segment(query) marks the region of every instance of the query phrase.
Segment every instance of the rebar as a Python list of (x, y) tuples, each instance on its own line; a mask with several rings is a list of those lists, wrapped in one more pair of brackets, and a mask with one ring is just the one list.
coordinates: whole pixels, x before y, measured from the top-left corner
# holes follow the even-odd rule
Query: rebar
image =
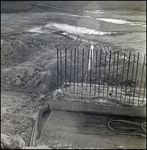
[(90, 60), (91, 64), (90, 62), (90, 100), (91, 98), (91, 83), (92, 77), (91, 79), (92, 69), (92, 50), (91, 48), (91, 53)]
[(113, 87), (114, 83), (113, 78), (114, 80), (114, 74), (115, 62), (115, 51), (114, 53), (114, 58), (113, 63), (113, 67), (112, 80), (112, 91), (111, 100), (112, 102), (113, 91)]
[(145, 56), (144, 54), (144, 58), (142, 70), (141, 79), (139, 91), (138, 100), (138, 107), (139, 105), (139, 101), (141, 90), (142, 81), (144, 69), (145, 61)]
[(67, 92), (67, 88), (66, 90), (67, 84), (67, 49), (65, 49), (65, 95)]
[(83, 98), (83, 80), (84, 76), (83, 72), (84, 66), (84, 50), (83, 48), (82, 55), (82, 91), (81, 95)]
[(123, 80), (124, 74), (125, 62), (125, 53), (124, 53), (123, 66), (122, 74), (121, 83), (121, 88), (120, 97), (120, 101), (121, 103), (122, 92)]
[(62, 89), (62, 53), (60, 48), (60, 64), (61, 76), (61, 91)]
[(75, 97), (75, 78), (76, 66), (76, 50), (75, 48), (74, 57), (74, 99)]
[(109, 85), (109, 80), (110, 70), (111, 58), (111, 52), (110, 50), (109, 61), (109, 67), (108, 74), (108, 78), (107, 91), (107, 105), (108, 103), (108, 97)]
[(119, 51), (117, 54), (117, 66), (116, 75), (115, 82), (116, 86), (115, 99), (115, 106), (116, 104), (117, 92), (117, 82), (118, 70), (119, 58)]
[[(134, 55), (133, 61), (132, 72), (131, 81), (133, 82), (134, 69), (135, 57), (135, 53)], [(131, 85), (130, 87), (130, 92), (132, 92), (131, 88), (133, 87)], [(130, 93), (129, 102), (130, 104), (130, 99), (131, 95)], [(135, 87), (135, 84), (134, 85)]]
[[(122, 95), (125, 94), (125, 102), (124, 100), (125, 105), (129, 104), (133, 107), (134, 105), (138, 107), (144, 107), (145, 103), (146, 83), (143, 83), (146, 81), (144, 72), (146, 63), (146, 58), (144, 54), (143, 61), (141, 65), (142, 67), (140, 73), (140, 77), (138, 73), (139, 71), (139, 52), (137, 57), (135, 53), (133, 56), (131, 52), (129, 52), (128, 62), (126, 66), (126, 57), (125, 52), (123, 55), (124, 57), (122, 61), (122, 74), (119, 73), (120, 69), (119, 70), (120, 61), (119, 52), (114, 52), (112, 57), (112, 52), (110, 51), (107, 62), (107, 52), (104, 56), (104, 63), (102, 66), (102, 50), (96, 51), (96, 57), (95, 55), (96, 60), (93, 61), (93, 53), (92, 49), (89, 49), (88, 58), (84, 56), (84, 48), (80, 53), (79, 49), (71, 50), (69, 56), (70, 62), (68, 65), (68, 56), (67, 49), (65, 49), (65, 61), (62, 59), (63, 51), (57, 48), (57, 78), (56, 82), (58, 91), (61, 83), (61, 90), (64, 90), (64, 94), (70, 93), (72, 88), (74, 98), (79, 96), (82, 98), (88, 95), (90, 99), (98, 97), (98, 102), (100, 102), (100, 98), (103, 94), (102, 104), (105, 104), (105, 99), (104, 101), (105, 93), (104, 93), (106, 87), (107, 92), (106, 94), (107, 100), (106, 102), (108, 106), (109, 98), (111, 101), (111, 106), (112, 104), (116, 105), (120, 95), (120, 103), (122, 103)], [(107, 82), (107, 87), (103, 86), (101, 87), (101, 81)], [(110, 91), (110, 84), (112, 87), (112, 91)], [(86, 85), (87, 91), (87, 92), (84, 91)], [(85, 63), (87, 63), (87, 68), (85, 67)], [(62, 87), (62, 83), (64, 83), (64, 88)], [(93, 66), (94, 65), (95, 69), (93, 72)], [(69, 74), (68, 73), (68, 68), (70, 69)], [(138, 101), (134, 103), (134, 99)], [(104, 75), (102, 77), (102, 70)], [(123, 91), (123, 85), (124, 87), (124, 94)], [(120, 84), (120, 90), (118, 89)], [(139, 84), (137, 83), (139, 79)], [(79, 91), (79, 86), (81, 87)], [(127, 89), (129, 86), (129, 91)], [(130, 92), (129, 95), (127, 92)], [(102, 69), (104, 68), (104, 72)], [(86, 80), (86, 84), (84, 84)], [(69, 88), (66, 87), (69, 86)], [(126, 67), (126, 72), (125, 70)], [(120, 81), (119, 79), (120, 76)], [(138, 84), (138, 89), (137, 87)], [(136, 93), (135, 91), (136, 88)]]
[[(87, 63), (87, 70), (86, 83), (86, 91), (89, 91), (87, 90), (88, 78), (88, 70), (89, 72), (88, 67), (89, 57), (90, 49), (88, 50)], [(88, 94), (88, 92), (86, 92), (87, 94)], [(87, 95), (87, 96), (88, 96), (88, 95)]]
[(57, 89), (58, 91), (59, 81), (59, 66), (58, 59), (59, 61), (58, 54), (58, 47), (57, 50)]
[(95, 84), (94, 93), (94, 97), (95, 99), (96, 89), (97, 77), (97, 54), (98, 52), (96, 50), (96, 60), (95, 73)]
[(99, 61), (100, 59), (99, 72), (99, 82), (98, 95), (98, 99), (100, 96), (100, 87), (101, 75), (101, 51), (100, 49)]
[[(138, 52), (137, 63), (136, 68), (135, 81), (133, 82), (137, 83), (137, 78), (138, 68), (139, 58), (139, 54)], [(133, 98), (132, 105), (132, 107), (134, 103), (135, 91), (135, 87), (137, 86), (134, 86)]]
[(71, 84), (72, 80), (71, 76), (72, 70), (72, 51), (71, 49), (70, 62), (70, 92), (71, 90)]
[(142, 108), (143, 106), (144, 99), (146, 94), (146, 93), (145, 89), (146, 91), (146, 80), (144, 83), (144, 88), (143, 95), (142, 104)]
[(129, 58), (128, 62), (127, 75), (126, 82), (125, 87), (126, 85), (125, 92), (125, 102), (126, 100), (126, 94), (128, 83), (127, 85), (128, 81), (128, 77), (129, 73), (130, 62), (131, 52), (129, 52)]
[(106, 69), (107, 63), (106, 59), (107, 53), (107, 51), (105, 51), (105, 61), (104, 74), (104, 78), (103, 91), (103, 98), (104, 96), (104, 92), (105, 80)]
[(79, 49), (77, 49), (77, 95), (78, 93), (78, 82), (79, 78), (78, 80), (79, 76)]

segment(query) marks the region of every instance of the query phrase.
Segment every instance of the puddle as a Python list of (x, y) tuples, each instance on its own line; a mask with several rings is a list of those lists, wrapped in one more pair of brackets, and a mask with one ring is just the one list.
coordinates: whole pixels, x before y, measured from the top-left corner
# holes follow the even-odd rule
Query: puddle
[(37, 27), (33, 28), (27, 31), (31, 32), (35, 32), (42, 33), (41, 28), (42, 27)]
[(141, 26), (146, 27), (145, 23), (143, 22), (133, 22), (125, 20), (117, 19), (103, 18), (99, 18), (95, 19), (98, 20), (112, 23), (118, 24), (122, 24), (135, 25), (136, 26), (137, 25)]
[[(89, 29), (84, 27), (75, 26), (67, 24), (59, 23), (53, 22), (55, 23), (49, 23), (47, 24), (43, 27), (34, 27), (31, 29), (26, 31), (31, 32), (44, 33), (48, 33), (48, 30), (47, 29), (55, 31), (56, 30), (60, 30), (64, 31), (64, 34), (70, 33), (71, 34), (83, 35), (87, 34), (96, 35), (105, 35), (114, 34), (117, 32), (105, 32), (97, 31), (93, 29)], [(66, 32), (68, 33), (65, 33)]]
[(93, 11), (84, 11), (87, 13), (93, 13), (97, 14), (100, 13), (104, 13), (104, 11), (100, 10), (95, 10)]
[(93, 29), (89, 29), (84, 27), (75, 26), (67, 24), (57, 23), (49, 23), (46, 25), (44, 26), (47, 27), (52, 28), (50, 27), (55, 28), (60, 29), (60, 30), (68, 32), (68, 33), (81, 35), (86, 34), (101, 35), (111, 34), (115, 32), (105, 32), (97, 31)]
[(62, 15), (66, 15), (76, 17), (86, 17), (91, 18), (91, 16), (87, 16), (83, 15), (85, 16), (72, 14), (64, 13), (57, 13), (55, 14)]

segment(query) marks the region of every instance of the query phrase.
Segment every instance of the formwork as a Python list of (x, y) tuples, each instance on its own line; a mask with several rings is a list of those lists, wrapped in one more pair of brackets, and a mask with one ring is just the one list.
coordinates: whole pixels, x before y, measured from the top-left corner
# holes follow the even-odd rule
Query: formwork
[(136, 116), (146, 116), (146, 53), (143, 58), (140, 57), (140, 53), (134, 53), (128, 52), (128, 53), (116, 51), (116, 52), (104, 50), (104, 49), (93, 51), (93, 49), (87, 50), (77, 50), (79, 49), (72, 50), (64, 49), (66, 50), (57, 49), (57, 88), (54, 92), (54, 101), (51, 105), (51, 109), (56, 109), (72, 111), (85, 112), (102, 113), (123, 115)]

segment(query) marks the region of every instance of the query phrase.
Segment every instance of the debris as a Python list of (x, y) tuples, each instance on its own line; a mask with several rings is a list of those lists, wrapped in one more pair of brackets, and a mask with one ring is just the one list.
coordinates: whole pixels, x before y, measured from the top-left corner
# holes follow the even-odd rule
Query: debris
[(8, 135), (10, 136), (3, 134), (1, 134), (1, 148), (8, 149), (23, 149), (21, 148), (25, 147), (25, 143), (23, 139), (18, 135), (17, 134), (15, 135)]

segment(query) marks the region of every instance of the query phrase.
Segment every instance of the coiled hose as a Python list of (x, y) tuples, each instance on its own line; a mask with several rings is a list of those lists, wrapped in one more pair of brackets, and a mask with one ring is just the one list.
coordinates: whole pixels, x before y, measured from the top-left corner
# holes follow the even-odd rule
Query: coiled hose
[[(146, 138), (146, 122), (144, 122), (141, 124), (134, 122), (123, 120), (113, 120), (108, 122), (108, 126), (110, 129), (111, 130), (116, 133), (120, 134), (133, 135), (139, 135)], [(141, 127), (144, 132), (144, 133), (133, 132), (132, 134), (128, 134), (127, 132), (122, 132), (122, 130), (120, 130), (114, 129), (111, 125), (110, 127), (110, 123), (112, 123), (113, 122), (122, 122), (131, 124), (141, 126)]]

